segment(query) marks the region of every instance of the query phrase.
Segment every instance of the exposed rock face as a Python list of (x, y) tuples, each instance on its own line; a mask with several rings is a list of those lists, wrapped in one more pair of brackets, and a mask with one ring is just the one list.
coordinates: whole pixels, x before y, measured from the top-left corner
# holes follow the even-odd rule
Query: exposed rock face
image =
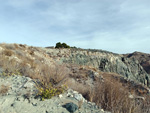
[[(116, 54), (111, 53), (109, 52), (94, 50), (83, 50), (65, 49), (61, 49), (59, 50), (57, 49), (56, 48), (55, 53), (60, 55), (59, 60), (66, 63), (71, 63), (81, 65), (85, 65), (92, 66), (99, 69), (100, 70), (106, 72), (112, 72), (117, 73), (123, 76), (141, 83), (145, 85), (150, 86), (150, 75), (146, 73), (146, 72), (143, 68), (138, 61), (139, 60), (134, 59), (130, 59), (122, 55)], [(64, 58), (63, 55), (65, 52), (66, 54), (66, 56)], [(51, 55), (53, 56), (52, 53)]]
[(139, 52), (135, 52), (130, 54), (127, 54), (123, 55), (131, 59), (135, 59), (138, 60), (141, 65), (148, 74), (150, 74), (150, 54), (143, 53)]
[[(1, 44), (1, 48), (0, 51), (4, 51), (6, 49), (10, 50), (10, 47), (14, 49), (10, 51), (13, 53), (17, 53), (9, 57), (14, 59), (15, 57), (15, 61), (20, 62), (21, 62), (21, 58), (20, 60), (19, 57), (14, 56), (17, 54), (18, 56), (18, 52), (16, 51), (19, 51), (19, 55), (21, 54), (22, 57), (25, 57), (22, 59), (26, 59), (28, 58), (32, 61), (38, 60), (35, 62), (39, 62), (39, 61), (48, 65), (50, 65), (57, 61), (60, 62), (70, 63), (75, 64), (82, 65), (86, 65), (94, 67), (102, 71), (107, 72), (113, 72), (124, 76), (128, 78), (139, 82), (148, 86), (150, 86), (150, 74), (149, 70), (150, 64), (148, 59), (150, 58), (150, 55), (142, 54), (137, 60), (134, 58), (131, 57), (136, 55), (128, 54), (130, 55), (123, 55), (115, 54), (110, 52), (99, 50), (94, 50), (74, 49), (64, 49), (44, 48), (39, 48), (22, 45), (16, 46), (20, 49), (16, 50), (14, 45), (6, 45), (9, 47), (2, 46)], [(30, 67), (31, 67), (31, 63), (27, 66)], [(145, 59), (146, 57), (146, 60), (143, 60)], [(23, 56), (28, 56), (26, 57)]]

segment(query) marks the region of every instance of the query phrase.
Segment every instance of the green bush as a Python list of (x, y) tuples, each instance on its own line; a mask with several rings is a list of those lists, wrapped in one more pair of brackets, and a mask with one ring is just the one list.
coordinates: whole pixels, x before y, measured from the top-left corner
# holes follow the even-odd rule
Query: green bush
[(42, 101), (44, 101), (46, 99), (50, 99), (54, 96), (61, 94), (65, 91), (67, 87), (65, 86), (57, 87), (53, 87), (51, 83), (48, 84), (50, 85), (44, 86), (44, 82), (42, 85), (40, 85), (36, 83), (36, 86), (39, 92), (39, 93), (36, 95), (41, 96)]
[(62, 48), (62, 44), (59, 42), (57, 43), (56, 44), (55, 48)]
[(8, 77), (14, 75), (22, 75), (18, 70), (14, 70), (13, 72), (5, 70), (6, 71), (0, 72), (0, 76), (3, 76)]
[(60, 42), (56, 43), (55, 49), (56, 48), (70, 48), (70, 46), (65, 43), (61, 43)]

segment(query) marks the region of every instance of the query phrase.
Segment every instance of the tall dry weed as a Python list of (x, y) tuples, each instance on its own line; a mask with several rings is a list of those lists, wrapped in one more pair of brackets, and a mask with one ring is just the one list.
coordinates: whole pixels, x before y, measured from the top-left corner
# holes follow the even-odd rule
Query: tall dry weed
[(17, 75), (21, 67), (19, 65), (14, 59), (10, 59), (4, 55), (0, 55), (0, 68), (2, 68), (3, 72), (11, 74), (12, 73), (16, 73)]
[(42, 67), (40, 69), (39, 75), (40, 73), (40, 79), (39, 77), (40, 81), (42, 81), (46, 86), (46, 84), (48, 85), (51, 81), (52, 85), (57, 86), (61, 85), (68, 77), (69, 73), (69, 69), (68, 68), (67, 69), (65, 65), (61, 64), (55, 64), (50, 66), (46, 65), (42, 65)]
[(120, 84), (108, 82), (104, 81), (106, 82), (100, 83), (102, 82), (97, 82), (97, 85), (96, 83), (94, 90), (92, 87), (92, 91), (90, 91), (85, 95), (87, 99), (93, 101), (91, 102), (95, 102), (98, 106), (102, 106), (100, 107), (107, 111), (111, 111), (113, 113), (139, 113), (139, 105), (136, 105), (134, 100), (130, 99), (129, 96), (129, 95), (127, 90), (122, 88), (120, 85)]

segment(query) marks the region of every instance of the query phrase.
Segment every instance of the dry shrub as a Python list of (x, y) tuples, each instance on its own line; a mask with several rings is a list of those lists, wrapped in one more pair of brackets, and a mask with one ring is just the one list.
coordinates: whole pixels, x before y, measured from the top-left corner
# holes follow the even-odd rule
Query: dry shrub
[(73, 89), (73, 90), (77, 91), (82, 94), (84, 95), (88, 92), (89, 88), (89, 86), (87, 85), (85, 85), (76, 81), (75, 79), (71, 78), (70, 78), (66, 81), (66, 85), (70, 87), (69, 88)]
[(32, 50), (30, 51), (29, 52), (29, 53), (31, 56), (34, 55), (34, 51)]
[(15, 44), (11, 44), (1, 43), (0, 46), (1, 46), (6, 49), (11, 50), (17, 49), (15, 47)]
[(47, 84), (52, 83), (52, 85), (57, 86), (61, 85), (68, 77), (69, 73), (69, 69), (67, 68), (66, 68), (65, 64), (56, 64), (49, 66), (45, 64), (44, 66), (43, 64), (41, 68), (40, 66), (40, 70), (39, 75), (40, 73), (40, 79), (39, 77), (40, 81), (42, 81), (46, 86), (46, 84), (49, 85)]
[(37, 76), (40, 82), (37, 82), (35, 81), (37, 89), (39, 90), (39, 94), (38, 92), (37, 96), (41, 96), (42, 100), (47, 99), (49, 99), (64, 92), (65, 91), (67, 87), (64, 85), (66, 80), (67, 79), (69, 74), (68, 75), (69, 70), (67, 69), (65, 65), (57, 64), (56, 64), (49, 66), (45, 64), (45, 66), (43, 63), (42, 67), (40, 67), (39, 71), (38, 76)]
[(35, 73), (37, 65), (41, 65), (40, 64), (36, 64), (36, 62), (34, 60), (24, 56), (25, 57), (20, 56), (16, 56), (20, 59), (21, 59), (21, 62), (18, 63), (19, 67), (19, 71), (22, 75), (27, 76), (33, 78), (35, 77), (33, 76), (37, 73)]
[(5, 55), (0, 55), (0, 66), (5, 74), (7, 75), (20, 74), (19, 72), (20, 68), (21, 68), (17, 62), (13, 59), (10, 60), (9, 58), (4, 56)]
[(128, 93), (122, 89), (116, 84), (112, 84), (108, 82), (104, 83), (102, 87), (102, 84), (100, 87), (99, 85), (101, 84), (97, 84), (96, 88), (96, 92), (94, 93), (97, 93), (94, 98), (94, 100), (98, 105), (99, 103), (101, 107), (102, 106), (103, 109), (115, 112), (119, 112), (124, 111), (122, 112), (127, 113), (129, 112), (128, 109), (130, 106), (127, 105), (130, 105), (131, 102), (129, 98), (128, 97)]
[(15, 50), (16, 48), (14, 44), (7, 44), (6, 43), (5, 48), (11, 50)]
[(135, 102), (129, 98), (129, 95), (127, 90), (123, 89), (124, 88), (120, 86), (120, 84), (108, 82), (106, 81), (102, 83), (98, 82), (97, 83), (95, 86), (95, 88), (91, 88), (91, 90), (85, 95), (84, 96), (89, 100), (96, 103), (96, 104), (102, 108), (107, 111), (111, 111), (113, 113), (138, 113), (138, 105), (135, 105)]
[(14, 74), (18, 75), (19, 74), (24, 75), (30, 77), (34, 76), (35, 73), (36, 75), (35, 71), (36, 65), (40, 65), (41, 64), (36, 64), (34, 60), (29, 58), (25, 56), (22, 56), (16, 55), (18, 59), (21, 59), (20, 61), (16, 61), (18, 60), (14, 58), (7, 57), (9, 53), (8, 54), (5, 50), (5, 54), (1, 54), (0, 57), (0, 66), (6, 74), (7, 76), (9, 72), (9, 75), (14, 75)]
[(1, 53), (4, 55), (8, 56), (12, 56), (13, 55), (13, 51), (6, 49)]
[(0, 95), (3, 95), (7, 93), (9, 89), (9, 86), (1, 85), (0, 90)]
[(19, 44), (20, 47), (25, 48), (26, 48), (26, 47), (25, 43), (23, 46), (23, 44)]
[(22, 62), (19, 64), (20, 68), (19, 73), (20, 71), (21, 75), (29, 77), (34, 79), (34, 75), (37, 74), (33, 71), (35, 70), (31, 68), (29, 63), (29, 66), (28, 63), (27, 63), (23, 61), (24, 62)]

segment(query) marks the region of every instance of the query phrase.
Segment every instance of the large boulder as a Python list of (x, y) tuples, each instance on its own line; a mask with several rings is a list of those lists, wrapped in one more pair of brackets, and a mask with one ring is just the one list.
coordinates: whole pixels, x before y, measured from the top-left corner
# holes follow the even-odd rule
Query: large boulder
[(77, 109), (78, 111), (78, 106), (75, 104), (71, 102), (72, 103), (68, 103), (65, 105), (64, 106), (69, 112), (74, 113)]

